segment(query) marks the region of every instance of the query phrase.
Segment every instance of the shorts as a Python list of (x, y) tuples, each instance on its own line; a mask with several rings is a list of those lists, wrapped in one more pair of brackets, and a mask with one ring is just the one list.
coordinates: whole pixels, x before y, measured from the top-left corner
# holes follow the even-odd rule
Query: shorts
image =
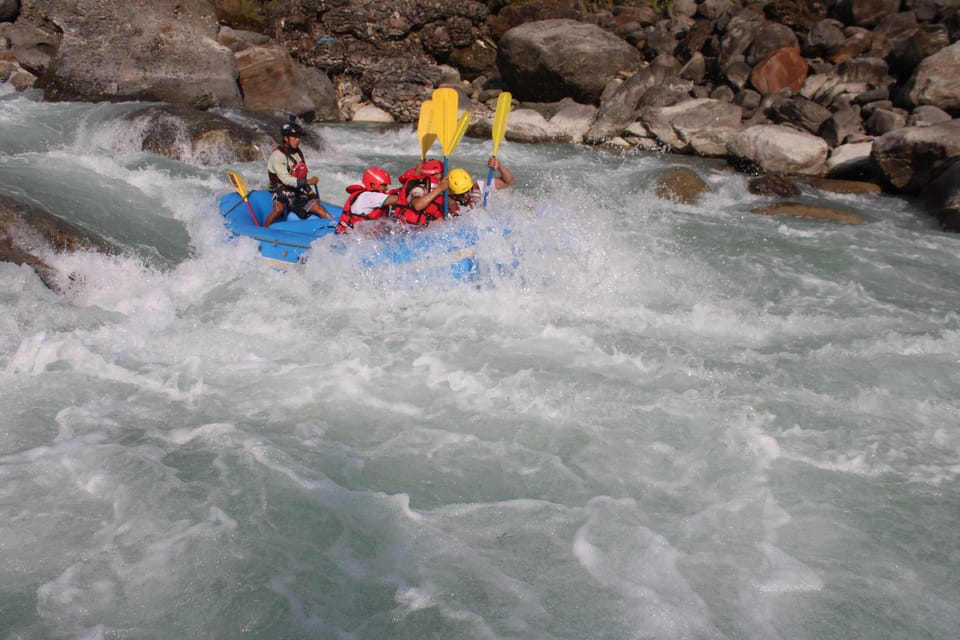
[(287, 191), (275, 191), (272, 195), (273, 203), (283, 203), (286, 214), (294, 213), (302, 220), (314, 214), (310, 210), (317, 206), (323, 207), (317, 199), (312, 197), (294, 193)]

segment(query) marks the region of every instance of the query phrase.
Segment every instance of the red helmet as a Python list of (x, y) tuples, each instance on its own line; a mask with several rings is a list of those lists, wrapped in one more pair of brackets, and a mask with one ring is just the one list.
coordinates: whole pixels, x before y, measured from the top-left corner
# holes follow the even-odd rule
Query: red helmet
[(377, 167), (369, 167), (363, 175), (361, 182), (366, 189), (372, 191), (378, 191), (381, 187), (390, 185), (391, 178), (388, 172), (381, 168)]
[(438, 176), (443, 173), (443, 163), (437, 160), (430, 160), (423, 163), (421, 167), (421, 175)]

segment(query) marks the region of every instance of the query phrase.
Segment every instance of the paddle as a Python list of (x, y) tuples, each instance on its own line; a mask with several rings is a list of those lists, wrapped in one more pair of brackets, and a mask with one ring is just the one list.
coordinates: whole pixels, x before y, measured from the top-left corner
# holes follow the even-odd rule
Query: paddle
[[(498, 98), (493, 124), (492, 131), (493, 151), (492, 155), (496, 157), (499, 146), (505, 135), (507, 121), (512, 101), (512, 95), (508, 92), (501, 92)], [(486, 208), (489, 193), (494, 177), (494, 169), (491, 167), (488, 172), (483, 200), (483, 207)]]
[(425, 160), (427, 152), (436, 140), (436, 135), (432, 130), (432, 116), (433, 112), (431, 100), (425, 100), (421, 106), (418, 124), (418, 135), (421, 151), (421, 163)]
[(237, 173), (227, 169), (226, 174), (232, 185), (243, 201), (245, 203), (256, 226), (261, 226), (253, 209), (248, 199), (249, 192), (242, 177)]
[[(432, 119), (432, 130), (440, 141), (443, 149), (444, 177), (449, 173), (448, 160), (455, 146), (458, 123), (457, 115), (458, 111), (459, 95), (454, 88), (437, 88), (432, 95), (433, 110)], [(445, 191), (443, 213), (446, 219), (449, 215), (449, 197)]]
[(470, 113), (464, 112), (460, 117), (458, 121), (455, 135), (449, 151), (451, 154), (456, 149), (464, 135), (470, 123), (471, 117)]

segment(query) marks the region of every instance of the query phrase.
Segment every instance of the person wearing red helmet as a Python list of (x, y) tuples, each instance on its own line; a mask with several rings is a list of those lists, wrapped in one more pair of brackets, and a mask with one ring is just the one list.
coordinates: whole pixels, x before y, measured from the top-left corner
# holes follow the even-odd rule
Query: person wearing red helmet
[(407, 170), (400, 178), (402, 186), (398, 194), (398, 202), (393, 211), (394, 216), (404, 222), (416, 225), (426, 225), (434, 220), (443, 218), (443, 193), (447, 188), (447, 180), (443, 176), (443, 163), (437, 160), (429, 160), (418, 164), (415, 168)]
[(286, 219), (287, 212), (293, 212), (301, 219), (307, 219), (311, 214), (324, 218), (332, 217), (322, 205), (311, 188), (318, 184), (319, 180), (317, 176), (308, 177), (308, 173), (304, 155), (299, 146), (303, 128), (291, 118), (290, 122), (282, 125), (281, 132), (282, 143), (273, 151), (268, 160), (267, 167), (270, 189), (273, 199), (273, 209), (264, 222), (264, 226), (268, 226), (281, 219)]
[(387, 171), (379, 167), (370, 167), (364, 173), (361, 179), (361, 184), (350, 185), (346, 189), (349, 195), (345, 203), (335, 231), (338, 234), (345, 233), (361, 220), (377, 220), (389, 214), (391, 207), (398, 203), (398, 194), (389, 190), (391, 178)]

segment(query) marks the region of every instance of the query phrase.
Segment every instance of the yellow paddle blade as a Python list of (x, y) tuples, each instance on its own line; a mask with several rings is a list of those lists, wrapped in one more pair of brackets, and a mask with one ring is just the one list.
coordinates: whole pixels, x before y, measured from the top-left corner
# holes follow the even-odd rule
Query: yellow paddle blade
[(249, 192), (248, 191), (244, 180), (241, 175), (231, 170), (227, 170), (226, 174), (232, 185), (243, 200), (246, 200)]
[(421, 105), (420, 113), (418, 123), (418, 136), (421, 152), (421, 162), (425, 159), (428, 151), (436, 139), (436, 135), (432, 130), (433, 105), (431, 100), (426, 100)]
[(432, 129), (441, 143), (445, 156), (450, 154), (456, 133), (459, 95), (454, 88), (438, 88), (432, 93), (433, 111), (433, 122)]
[(460, 117), (458, 121), (456, 131), (449, 151), (450, 155), (456, 149), (465, 133), (470, 123), (471, 115), (469, 112), (464, 112)]
[(508, 92), (501, 92), (498, 98), (493, 124), (492, 132), (493, 150), (492, 155), (496, 156), (498, 151), (499, 146), (505, 135), (507, 120), (510, 111), (512, 100), (512, 95)]

